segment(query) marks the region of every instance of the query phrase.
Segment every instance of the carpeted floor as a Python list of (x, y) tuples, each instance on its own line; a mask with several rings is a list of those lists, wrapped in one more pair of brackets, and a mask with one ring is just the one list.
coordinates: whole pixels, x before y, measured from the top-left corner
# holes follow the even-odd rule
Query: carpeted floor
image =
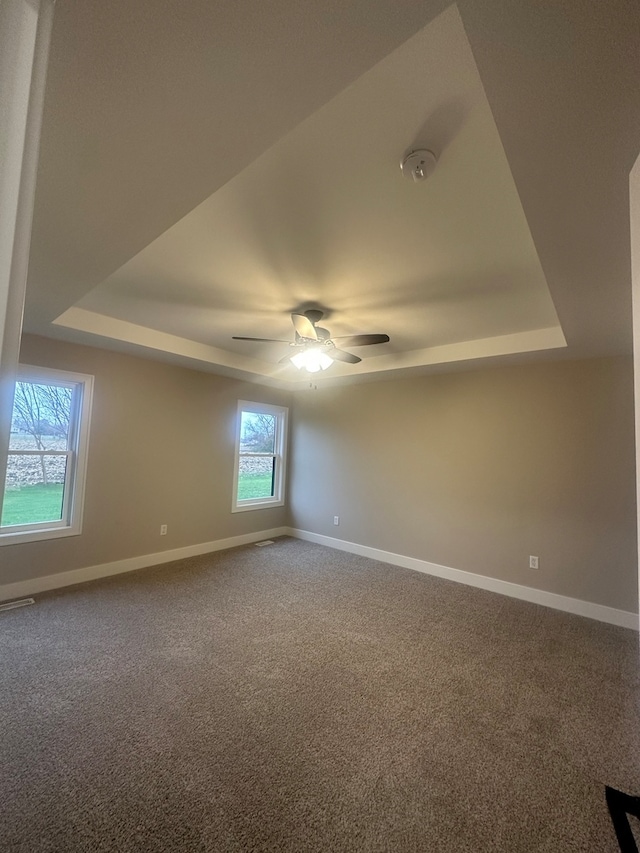
[(1, 669), (0, 850), (25, 853), (95, 851), (323, 851), (519, 852), (618, 851), (604, 800), (604, 785), (640, 794), (640, 721), (637, 714), (637, 638), (635, 633), (284, 537), (264, 549), (251, 545), (38, 597), (37, 605), (0, 615)]

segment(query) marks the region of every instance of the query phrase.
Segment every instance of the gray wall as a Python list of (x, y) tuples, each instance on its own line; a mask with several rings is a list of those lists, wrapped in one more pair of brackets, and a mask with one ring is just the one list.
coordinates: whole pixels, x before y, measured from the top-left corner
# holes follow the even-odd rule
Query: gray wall
[[(292, 395), (269, 388), (93, 348), (25, 336), (21, 361), (92, 374), (96, 377), (82, 536), (0, 547), (0, 584), (286, 525), (630, 611), (637, 609), (637, 581), (632, 360), (613, 358), (487, 369), (300, 392)], [(289, 508), (231, 514), (235, 406), (241, 398), (292, 406)], [(528, 570), (528, 555), (540, 556), (540, 570)], [(169, 535), (159, 537), (159, 524), (168, 523)], [(333, 515), (341, 516), (340, 527), (333, 527)]]
[[(637, 611), (636, 534), (634, 463), (633, 373), (631, 359), (611, 358), (496, 368), (296, 393), (293, 414), (294, 442), (290, 468), (291, 523), (295, 527), (412, 557), (630, 611)], [(528, 555), (540, 556), (539, 571), (528, 569)], [(340, 527), (333, 527), (333, 515), (340, 515)]]
[[(231, 514), (236, 407), (238, 398), (289, 406), (290, 395), (273, 389), (125, 355), (25, 335), (20, 362), (92, 374), (95, 378), (92, 422), (90, 434), (83, 531), (80, 536), (0, 547), (0, 583), (18, 581), (280, 526), (287, 523), (286, 507)], [(168, 536), (159, 537), (160, 523), (168, 524)]]

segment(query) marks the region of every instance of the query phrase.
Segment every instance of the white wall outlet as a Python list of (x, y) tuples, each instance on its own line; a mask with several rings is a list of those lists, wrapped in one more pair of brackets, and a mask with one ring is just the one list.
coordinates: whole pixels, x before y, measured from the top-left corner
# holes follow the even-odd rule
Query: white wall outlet
[(336, 526), (338, 526), (340, 522), (339, 516), (335, 515), (333, 519), (333, 524)]
[(168, 529), (166, 524), (162, 524), (160, 527), (160, 535), (162, 536), (167, 535), (167, 529)]
[(529, 568), (532, 569), (539, 569), (539, 560), (538, 556), (530, 556), (529, 559)]

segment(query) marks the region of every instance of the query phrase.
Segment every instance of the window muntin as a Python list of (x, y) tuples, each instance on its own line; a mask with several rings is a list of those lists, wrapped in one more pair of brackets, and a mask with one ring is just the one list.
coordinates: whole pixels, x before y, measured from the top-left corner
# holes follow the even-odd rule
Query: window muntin
[(76, 534), (80, 532), (92, 387), (92, 377), (41, 368), (20, 367), (16, 382), (9, 448), (0, 522), (0, 544)]
[(287, 409), (282, 407), (239, 401), (236, 431), (236, 448), (233, 511), (240, 511), (284, 504), (284, 472), (286, 439)]

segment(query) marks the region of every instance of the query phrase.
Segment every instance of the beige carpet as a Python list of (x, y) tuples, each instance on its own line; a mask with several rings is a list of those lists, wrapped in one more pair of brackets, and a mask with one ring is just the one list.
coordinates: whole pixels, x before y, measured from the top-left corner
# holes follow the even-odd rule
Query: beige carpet
[(345, 851), (429, 852), (530, 851), (618, 851), (605, 804), (604, 785), (640, 794), (640, 721), (636, 713), (637, 639), (635, 633), (287, 538), (263, 549), (252, 546), (180, 562), (40, 597), (36, 606), (0, 615), (1, 681), (0, 850), (23, 853), (94, 851)]

